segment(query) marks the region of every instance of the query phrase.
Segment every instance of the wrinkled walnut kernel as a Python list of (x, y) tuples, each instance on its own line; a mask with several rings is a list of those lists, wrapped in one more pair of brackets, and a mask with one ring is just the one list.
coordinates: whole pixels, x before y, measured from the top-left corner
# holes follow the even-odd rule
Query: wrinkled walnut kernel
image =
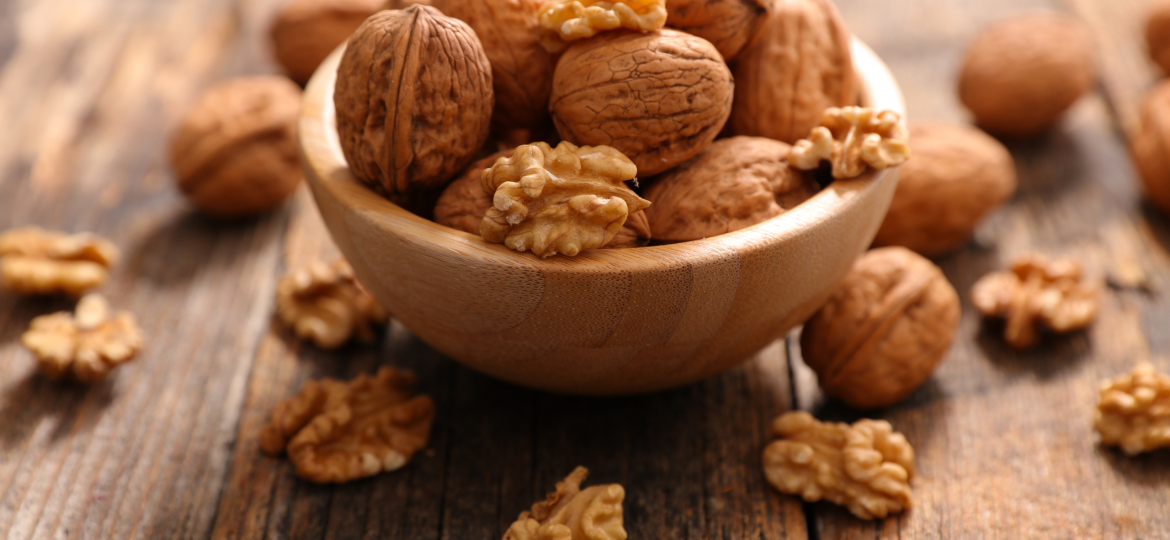
[(311, 340), (320, 347), (326, 349), (339, 347), (355, 336), (362, 341), (368, 342), (374, 340), (376, 328), (388, 322), (388, 315), (378, 302), (361, 286), (354, 275), (352, 267), (342, 258), (330, 264), (315, 263), (308, 268), (291, 272), (282, 278), (277, 287), (277, 312), (282, 321), (293, 329), (300, 338)]
[(407, 463), (415, 452), (426, 446), (434, 416), (434, 403), (428, 395), (413, 396), (412, 390), (416, 380), (413, 374), (383, 366), (373, 377), (363, 374), (348, 382), (327, 378), (306, 383), (298, 395), (278, 405), (260, 435), (259, 442), (263, 451), (274, 455), (286, 451), (300, 477), (316, 483), (341, 483), (399, 469)]
[(540, 24), (543, 30), (542, 43), (550, 52), (562, 51), (569, 42), (591, 37), (600, 32), (620, 28), (648, 32), (664, 28), (667, 17), (666, 0), (550, 0), (540, 9)]
[(1014, 262), (1010, 271), (994, 272), (984, 276), (973, 285), (970, 295), (973, 304), (985, 316), (1006, 318), (1004, 337), (1008, 344), (1017, 349), (1029, 348), (1039, 341), (1038, 325), (1059, 333), (1067, 333), (1087, 327), (1096, 316), (1099, 304), (1097, 286), (1082, 282), (1082, 270), (1076, 261), (1067, 259), (1053, 260), (1038, 254), (1028, 254)]
[(60, 312), (35, 318), (30, 325), (30, 329), (21, 336), (22, 344), (35, 354), (40, 370), (52, 379), (59, 379), (67, 375), (89, 384), (99, 382), (115, 367), (132, 359), (142, 346), (143, 336), (132, 315), (126, 312), (112, 313), (108, 301), (99, 294), (88, 294), (78, 302), (75, 314)]
[(556, 491), (548, 495), (546, 500), (534, 504), (531, 511), (522, 512), (519, 517), (505, 533), (504, 540), (626, 540), (627, 534), (623, 525), (622, 503), (625, 495), (624, 488), (617, 484), (593, 486), (582, 491), (579, 486), (589, 474), (585, 467), (578, 467), (562, 481), (556, 484)]
[(905, 128), (901, 125), (898, 113), (889, 110), (877, 111), (871, 109), (851, 106), (826, 110), (818, 127), (813, 128), (808, 138), (797, 141), (794, 145), (789, 160), (794, 167), (804, 170), (816, 169), (822, 161), (829, 161), (832, 166), (833, 178), (851, 178), (861, 175), (868, 166), (874, 169), (883, 169), (900, 165), (906, 161), (910, 155)]
[(81, 233), (72, 235), (48, 231), (35, 227), (25, 227), (0, 233), (0, 288), (20, 294), (32, 294), (37, 295), (63, 293), (79, 297), (84, 291), (104, 284), (108, 276), (108, 268), (114, 264), (119, 256), (117, 248), (109, 241), (89, 233)]
[(1102, 382), (1100, 389), (1100, 401), (1096, 412), (1095, 425), (1103, 444), (1121, 447), (1126, 454), (1133, 455), (1161, 448), (1170, 447), (1170, 375), (1158, 373), (1152, 364), (1145, 361), (1136, 367), (1132, 373)]
[(773, 420), (772, 429), (781, 439), (768, 444), (763, 453), (764, 472), (769, 483), (780, 492), (802, 496), (805, 501), (814, 502), (823, 499), (845, 507), (861, 519), (885, 518), (911, 507), (912, 497), (909, 481), (914, 475), (914, 451), (902, 434), (893, 431), (887, 421), (863, 419), (853, 424), (820, 422), (804, 411), (787, 413)]
[(611, 147), (580, 147), (564, 141), (554, 149), (544, 142), (519, 146), (510, 157), (502, 158), (482, 175), (483, 190), (494, 193), (493, 207), (488, 210), (481, 224), (480, 235), (489, 242), (500, 243), (518, 251), (530, 250), (542, 258), (559, 253), (573, 257), (585, 249), (601, 247), (610, 241), (624, 224), (629, 214), (646, 208), (651, 203), (639, 197), (622, 182), (635, 178), (638, 170), (627, 157)]

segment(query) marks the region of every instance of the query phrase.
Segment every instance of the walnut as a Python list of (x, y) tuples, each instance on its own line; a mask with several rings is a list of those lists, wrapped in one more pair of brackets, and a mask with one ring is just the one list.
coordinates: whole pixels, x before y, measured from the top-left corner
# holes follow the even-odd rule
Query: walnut
[(80, 381), (91, 384), (101, 381), (113, 368), (132, 359), (142, 346), (143, 338), (133, 316), (126, 312), (112, 313), (108, 301), (99, 294), (88, 294), (78, 302), (75, 315), (63, 312), (37, 317), (31, 322), (29, 330), (22, 335), (21, 341), (36, 357), (40, 370), (52, 379), (59, 379), (68, 375)]
[(465, 24), (430, 7), (416, 5), (403, 10), (384, 10), (368, 18), (350, 39), (338, 71), (334, 97), (340, 143), (354, 177), (392, 197), (429, 188), (440, 188), (470, 163), (487, 138), (494, 103), (491, 66), (475, 32)]
[(855, 83), (850, 48), (850, 33), (830, 0), (774, 0), (771, 13), (767, 17), (755, 43), (741, 52), (734, 65), (735, 95), (729, 126), (731, 134), (767, 137), (792, 144), (809, 133), (817, 124), (826, 108), (855, 104)]
[(79, 297), (84, 291), (104, 284), (108, 277), (108, 270), (118, 259), (119, 253), (116, 247), (109, 241), (89, 233), (83, 233), (71, 235), (48, 231), (35, 227), (24, 227), (0, 233), (0, 288), (20, 294), (42, 295), (63, 293)]
[(1103, 381), (1100, 387), (1100, 401), (1096, 412), (1095, 425), (1103, 444), (1118, 446), (1129, 456), (1161, 448), (1170, 447), (1170, 375), (1158, 373), (1152, 364), (1143, 361), (1131, 373), (1112, 380)]
[(550, 108), (557, 130), (563, 139), (578, 145), (610, 145), (630, 158), (642, 176), (650, 176), (667, 170), (697, 155), (718, 135), (729, 115), (734, 91), (731, 73), (714, 47), (708, 41), (674, 30), (665, 29), (651, 33), (608, 33), (570, 47), (561, 58), (555, 70)]
[(627, 248), (642, 247), (647, 246), (652, 238), (652, 234), (646, 210), (639, 210), (630, 214), (623, 225), (609, 242), (602, 246), (602, 249)]
[(898, 113), (888, 110), (876, 111), (872, 109), (849, 106), (841, 108), (830, 108), (825, 110), (820, 125), (812, 129), (807, 139), (797, 141), (791, 151), (789, 161), (794, 167), (805, 170), (817, 169), (821, 160), (831, 162), (833, 178), (850, 178), (858, 176), (865, 172), (867, 165), (875, 170), (899, 166), (910, 157), (906, 131), (900, 120)]
[(630, 213), (645, 209), (651, 203), (639, 197), (622, 182), (635, 178), (638, 169), (624, 155), (610, 147), (579, 147), (564, 141), (554, 149), (544, 142), (519, 146), (510, 158), (502, 158), (491, 168), (482, 172), (483, 189), (494, 193), (493, 204), (481, 223), (480, 234), (487, 242), (500, 243), (519, 251), (529, 250), (544, 258), (559, 253), (573, 257), (584, 249), (600, 247), (608, 243), (622, 227)]
[(912, 496), (909, 482), (914, 474), (914, 451), (902, 434), (893, 431), (891, 425), (883, 420), (863, 419), (851, 425), (818, 421), (805, 411), (787, 413), (773, 420), (771, 429), (782, 439), (770, 443), (763, 452), (763, 467), (768, 482), (780, 492), (802, 496), (805, 501), (814, 502), (822, 499), (843, 506), (860, 519), (884, 518), (912, 507)]
[(751, 43), (758, 34), (770, 10), (772, 0), (670, 0), (667, 4), (667, 26), (686, 32), (709, 41), (714, 45), (727, 62), (732, 62), (742, 49)]
[(1047, 129), (1083, 94), (1095, 84), (1096, 78), (1093, 56), (1093, 45), (1087, 33), (1074, 18), (1062, 15), (1046, 14), (1020, 17), (998, 23), (977, 36), (968, 49), (959, 75), (958, 88), (960, 100), (973, 114), (977, 123), (991, 133), (1015, 137), (1031, 137)]
[(1012, 157), (1001, 143), (976, 128), (957, 124), (933, 123), (911, 126), (908, 146), (915, 157), (901, 166), (897, 188), (889, 210), (874, 240), (876, 246), (901, 245), (927, 256), (940, 255), (958, 248), (967, 241), (982, 218), (1010, 197), (1016, 190), (1016, 173)]
[(278, 284), (276, 294), (277, 313), (282, 321), (294, 330), (299, 337), (311, 340), (321, 348), (329, 349), (339, 347), (354, 337), (366, 342), (373, 341), (377, 327), (386, 323), (389, 317), (386, 311), (358, 282), (349, 263), (343, 259), (338, 259), (331, 264), (315, 263), (309, 267), (296, 270), (285, 275)]
[(505, 533), (504, 540), (624, 540), (628, 537), (624, 529), (622, 504), (625, 494), (624, 488), (617, 484), (600, 485), (581, 490), (580, 485), (590, 473), (585, 467), (578, 467), (562, 481), (556, 484), (556, 491), (548, 495), (546, 500), (534, 504), (531, 511), (524, 511)]
[(566, 43), (594, 36), (600, 32), (622, 28), (644, 32), (649, 32), (663, 28), (667, 19), (666, 0), (548, 0), (540, 8), (539, 19), (542, 30), (541, 43), (551, 52), (559, 52), (564, 49)]
[(705, 238), (744, 228), (777, 216), (814, 195), (819, 188), (811, 174), (789, 168), (787, 162), (790, 146), (782, 142), (756, 137), (734, 137), (716, 141), (696, 157), (662, 175), (644, 193), (653, 204), (647, 211), (654, 238), (668, 241), (684, 241)]
[(1070, 259), (1051, 259), (1038, 254), (1029, 254), (1015, 260), (1010, 271), (990, 273), (979, 279), (971, 289), (971, 299), (975, 307), (987, 317), (1006, 317), (1004, 336), (1008, 344), (1019, 349), (1031, 347), (1039, 341), (1038, 325), (1058, 333), (1072, 332), (1088, 326), (1096, 316), (1099, 302), (1097, 285), (1083, 282), (1079, 263)]
[(274, 55), (291, 79), (302, 85), (308, 81), (322, 61), (339, 46), (347, 41), (351, 35), (366, 19), (382, 8), (383, 0), (291, 0), (284, 5), (277, 14), (270, 28), (270, 34)]
[(1170, 161), (1166, 157), (1170, 152), (1170, 93), (1170, 81), (1163, 81), (1153, 88), (1145, 97), (1142, 105), (1140, 126), (1130, 139), (1130, 151), (1137, 168), (1148, 198), (1165, 212), (1170, 212)]
[(373, 377), (363, 374), (348, 382), (327, 378), (306, 383), (298, 395), (277, 405), (259, 440), (262, 451), (275, 455), (286, 452), (296, 467), (297, 476), (316, 483), (342, 483), (398, 469), (406, 465), (415, 452), (426, 446), (435, 412), (433, 401), (429, 396), (411, 394), (417, 378), (413, 374), (383, 366)]
[(872, 250), (859, 258), (836, 292), (804, 326), (800, 340), (803, 359), (817, 374), (819, 383), (825, 393), (859, 409), (888, 406), (902, 400), (927, 380), (945, 356), (956, 334), (960, 313), (959, 296), (940, 269), (928, 260), (905, 248), (893, 247)]
[(1150, 2), (1146, 16), (1145, 35), (1149, 56), (1161, 69), (1165, 73), (1170, 74), (1170, 1), (1164, 0)]

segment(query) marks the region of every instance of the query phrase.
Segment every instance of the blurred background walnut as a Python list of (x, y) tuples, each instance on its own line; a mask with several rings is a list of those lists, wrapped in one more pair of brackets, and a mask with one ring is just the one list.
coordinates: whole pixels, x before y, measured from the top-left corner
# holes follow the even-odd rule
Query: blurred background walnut
[(289, 77), (301, 85), (306, 83), (323, 60), (339, 46), (347, 41), (351, 34), (369, 17), (381, 9), (384, 0), (289, 0), (278, 12), (270, 28), (270, 33), (274, 55)]
[(89, 233), (67, 234), (48, 231), (35, 227), (25, 227), (6, 231), (0, 235), (0, 287), (4, 290), (20, 294), (41, 295), (62, 293), (79, 297), (84, 291), (104, 284), (108, 277), (108, 270), (118, 259), (119, 253), (116, 247), (109, 241)]
[(902, 400), (927, 380), (945, 356), (955, 336), (960, 315), (959, 296), (934, 263), (902, 247), (873, 249), (860, 258), (834, 294), (805, 325), (801, 337), (801, 352), (805, 363), (817, 373), (819, 383), (825, 393), (859, 409), (887, 406)]
[(926, 123), (910, 126), (909, 146), (913, 157), (901, 166), (897, 188), (886, 217), (874, 240), (874, 246), (905, 246), (925, 256), (940, 255), (961, 247), (968, 240), (982, 218), (1012, 196), (1016, 188), (1016, 173), (1012, 157), (1001, 143), (976, 128), (960, 124)]
[(666, 6), (668, 14), (666, 25), (707, 40), (713, 44), (727, 62), (732, 62), (744, 47), (752, 42), (759, 32), (771, 8), (772, 0), (669, 0)]
[(415, 452), (426, 446), (434, 416), (434, 401), (426, 395), (414, 396), (412, 390), (416, 380), (413, 374), (384, 366), (373, 377), (363, 374), (348, 382), (327, 378), (306, 383), (298, 395), (279, 404), (259, 437), (261, 449), (270, 454), (287, 453), (300, 477), (316, 483), (341, 483), (396, 470), (406, 465)]
[(107, 300), (99, 294), (88, 294), (78, 302), (75, 314), (60, 312), (35, 318), (21, 339), (22, 344), (34, 353), (41, 371), (54, 380), (68, 376), (89, 384), (100, 382), (115, 367), (132, 359), (142, 346), (143, 336), (132, 315), (126, 312), (113, 313)]
[(884, 518), (912, 507), (912, 495), (909, 483), (914, 474), (914, 451), (902, 434), (893, 431), (887, 421), (863, 419), (853, 424), (819, 422), (805, 411), (788, 412), (772, 421), (772, 431), (781, 439), (768, 444), (763, 453), (763, 465), (766, 478), (773, 487), (786, 494), (800, 495), (805, 501), (814, 502), (822, 499), (845, 507), (859, 519)]
[(1079, 22), (1069, 16), (1051, 14), (1018, 17), (995, 24), (977, 36), (968, 48), (959, 76), (958, 89), (960, 100), (972, 113), (978, 125), (992, 134), (1016, 137), (1032, 137), (1051, 127), (1076, 100), (1096, 83), (1092, 41)]
[(789, 161), (793, 167), (804, 170), (815, 170), (823, 160), (831, 164), (833, 178), (851, 178), (861, 175), (867, 167), (879, 170), (903, 164), (910, 156), (906, 131), (898, 114), (892, 111), (849, 106), (840, 108), (828, 108), (824, 112), (819, 125), (813, 128), (806, 139), (797, 140), (790, 153)]
[(1009, 271), (993, 272), (982, 277), (973, 285), (970, 295), (974, 305), (984, 316), (1005, 318), (1004, 335), (1005, 341), (1014, 348), (1023, 349), (1033, 346), (1039, 341), (1039, 327), (1042, 326), (1058, 333), (1067, 333), (1087, 327), (1096, 316), (1099, 305), (1098, 286), (1082, 281), (1081, 267), (1076, 261), (1069, 259), (1053, 259), (1037, 254), (1027, 254), (1016, 260)]
[(539, 16), (542, 32), (541, 41), (547, 50), (555, 53), (564, 49), (566, 43), (592, 37), (603, 31), (621, 29), (649, 32), (663, 28), (667, 19), (666, 0), (543, 0)]
[(281, 320), (295, 331), (298, 337), (311, 340), (319, 347), (328, 349), (339, 347), (354, 337), (366, 342), (374, 340), (376, 329), (387, 322), (389, 317), (385, 310), (359, 283), (353, 273), (352, 267), (342, 258), (330, 264), (315, 263), (309, 267), (291, 272), (283, 277), (277, 286), (276, 298), (277, 312)]
[(530, 511), (524, 511), (505, 533), (504, 540), (626, 540), (627, 534), (624, 529), (622, 504), (625, 494), (624, 488), (617, 484), (600, 485), (581, 490), (580, 485), (589, 474), (588, 468), (578, 467), (562, 481), (557, 483), (555, 492), (549, 494), (546, 500), (535, 503)]
[(1111, 380), (1103, 381), (1100, 387), (1100, 399), (1095, 418), (1095, 427), (1100, 435), (1103, 444), (1121, 447), (1126, 454), (1133, 455), (1161, 448), (1170, 447), (1170, 375), (1158, 373), (1152, 364), (1143, 361), (1131, 373)]
[(675, 30), (666, 29), (646, 34), (625, 32), (609, 33), (573, 45), (562, 56), (555, 71), (550, 106), (554, 122), (561, 137), (575, 145), (609, 145), (629, 157), (638, 168), (638, 175), (649, 176), (665, 171), (698, 154), (719, 134), (730, 112), (734, 90), (731, 73), (715, 48), (707, 41)]
[(296, 142), (296, 125), (301, 103), (301, 90), (286, 78), (277, 76), (256, 76), (229, 80), (211, 88), (189, 109), (173, 132), (169, 150), (170, 163), (176, 174), (177, 186), (197, 208), (209, 215), (224, 218), (248, 217), (273, 209), (290, 197), (300, 182), (302, 173)]
[(1161, 69), (1164, 74), (1170, 74), (1170, 0), (1152, 0), (1149, 4), (1146, 16), (1145, 33), (1147, 48), (1150, 57)]
[(1140, 127), (1130, 138), (1130, 152), (1144, 186), (1147, 197), (1165, 212), (1170, 212), (1170, 80), (1160, 82), (1146, 95), (1142, 103)]

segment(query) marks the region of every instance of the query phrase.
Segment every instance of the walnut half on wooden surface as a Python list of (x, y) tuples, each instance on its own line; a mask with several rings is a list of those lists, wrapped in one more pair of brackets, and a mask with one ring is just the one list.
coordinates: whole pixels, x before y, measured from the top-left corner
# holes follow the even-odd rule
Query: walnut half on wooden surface
[(127, 312), (113, 313), (107, 300), (99, 294), (89, 294), (79, 301), (74, 314), (60, 312), (35, 318), (21, 339), (23, 345), (34, 353), (41, 371), (54, 380), (68, 375), (82, 382), (91, 384), (101, 381), (113, 368), (132, 359), (142, 346), (143, 336), (132, 315)]
[(6, 231), (0, 235), (0, 289), (21, 294), (40, 295), (62, 293), (77, 297), (87, 290), (104, 284), (108, 277), (108, 269), (119, 259), (119, 251), (111, 242), (90, 233), (68, 234), (44, 230), (37, 227), (25, 227)]
[(330, 264), (315, 263), (307, 268), (297, 270), (285, 275), (277, 285), (276, 300), (277, 312), (281, 320), (295, 331), (298, 337), (311, 340), (320, 347), (326, 349), (339, 347), (354, 337), (367, 342), (374, 340), (376, 328), (387, 323), (389, 317), (386, 311), (358, 282), (349, 263), (343, 259), (339, 259)]
[(797, 495), (810, 502), (825, 500), (843, 506), (860, 519), (884, 518), (912, 507), (912, 495), (909, 483), (914, 474), (914, 451), (902, 434), (893, 431), (887, 421), (863, 419), (853, 424), (820, 422), (805, 411), (788, 412), (772, 421), (772, 431), (782, 439), (769, 443), (763, 453), (763, 466), (768, 482), (782, 493)]
[(791, 151), (789, 161), (794, 167), (804, 170), (815, 170), (823, 160), (831, 164), (833, 178), (851, 178), (861, 175), (867, 168), (882, 169), (902, 165), (910, 156), (906, 130), (902, 125), (898, 113), (889, 110), (877, 111), (873, 109), (851, 106), (839, 108), (830, 108), (825, 110), (819, 126), (813, 128), (807, 139), (797, 140)]
[(1057, 333), (1068, 333), (1087, 327), (1096, 316), (1099, 305), (1099, 287), (1083, 281), (1081, 267), (1076, 261), (1069, 259), (1053, 259), (1037, 254), (1028, 254), (1016, 260), (1009, 271), (995, 272), (983, 276), (972, 287), (970, 297), (975, 307), (985, 316), (1005, 318), (1004, 337), (1007, 343), (1018, 350), (1034, 346), (1040, 340), (1039, 327), (1044, 327)]
[(505, 533), (503, 540), (625, 540), (628, 536), (624, 529), (622, 504), (625, 494), (624, 488), (617, 484), (600, 485), (581, 490), (580, 485), (589, 474), (588, 468), (578, 467), (562, 481), (556, 484), (556, 491), (548, 495), (546, 500), (534, 504), (531, 511), (524, 511)]
[(1130, 373), (1111, 380), (1103, 381), (1100, 387), (1100, 399), (1095, 418), (1095, 427), (1100, 435), (1103, 444), (1121, 447), (1126, 454), (1133, 455), (1161, 448), (1170, 447), (1170, 375), (1158, 373), (1152, 364), (1143, 361)]

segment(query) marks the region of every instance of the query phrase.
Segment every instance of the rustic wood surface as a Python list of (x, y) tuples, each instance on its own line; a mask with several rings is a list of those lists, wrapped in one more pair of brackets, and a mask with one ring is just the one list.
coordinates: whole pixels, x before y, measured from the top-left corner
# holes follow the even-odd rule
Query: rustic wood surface
[[(861, 415), (821, 398), (792, 338), (777, 343), (743, 366), (699, 383), (659, 394), (613, 399), (568, 398), (521, 389), (478, 375), (444, 358), (394, 323), (378, 346), (327, 352), (297, 342), (271, 318), (274, 282), (285, 269), (336, 253), (307, 195), (264, 218), (226, 225), (194, 214), (174, 191), (163, 153), (167, 131), (201, 88), (232, 75), (274, 71), (264, 44), (265, 25), (280, 0), (0, 0), (0, 228), (31, 224), (64, 230), (93, 230), (116, 240), (126, 255), (102, 292), (139, 316), (149, 342), (142, 356), (93, 388), (45, 381), (17, 340), (33, 316), (72, 307), (66, 300), (0, 297), (0, 532), (10, 538), (498, 538), (508, 523), (578, 463), (593, 469), (593, 481), (626, 485), (626, 522), (631, 538), (1170, 538), (1170, 460), (1166, 450), (1132, 459), (1096, 445), (1090, 424), (1097, 380), (1126, 371), (1144, 357), (1170, 372), (1170, 219), (1141, 202), (1123, 143), (1142, 93), (1156, 77), (1140, 45), (1141, 1), (1096, 0), (909, 0), (838, 0), (851, 28), (887, 61), (906, 93), (911, 119), (964, 120), (952, 86), (964, 44), (982, 25), (1013, 14), (1042, 8), (1073, 13), (1085, 19), (1098, 41), (1104, 83), (1076, 106), (1062, 126), (1037, 141), (1009, 144), (1021, 173), (1020, 193), (986, 223), (969, 247), (937, 261), (961, 292), (983, 273), (1029, 249), (1076, 256), (1111, 283), (1097, 325), (1028, 353), (1010, 352), (965, 301), (958, 341), (937, 375), (903, 404), (870, 414), (890, 420), (918, 450), (915, 509), (882, 522), (865, 523), (826, 503), (806, 505), (767, 489), (758, 465), (768, 419), (796, 404), (824, 418), (853, 419)], [(412, 368), (439, 406), (430, 447), (400, 471), (335, 488), (299, 482), (286, 461), (260, 455), (255, 437), (273, 406), (313, 376), (349, 377), (384, 364)]]

